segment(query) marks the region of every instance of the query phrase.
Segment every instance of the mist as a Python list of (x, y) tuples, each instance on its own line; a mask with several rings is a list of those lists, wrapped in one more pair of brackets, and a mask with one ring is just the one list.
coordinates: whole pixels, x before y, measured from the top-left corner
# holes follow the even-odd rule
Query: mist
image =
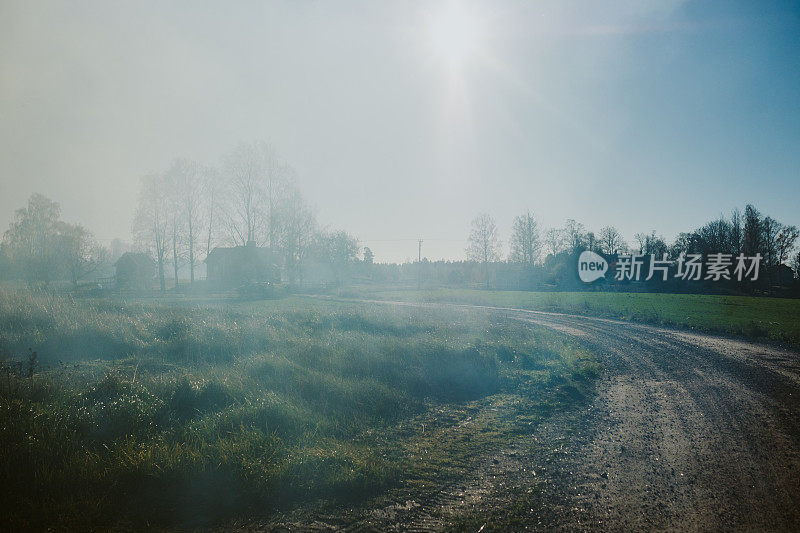
[[(797, 12), (778, 3), (756, 8), (673, 2), (646, 7), (638, 3), (616, 2), (592, 8), (578, 3), (465, 3), (453, 17), (447, 3), (238, 3), (233, 6), (187, 3), (3, 3), (0, 27), (0, 148), (1, 212), (7, 224), (32, 193), (40, 192), (60, 202), (65, 219), (89, 227), (106, 246), (114, 238), (132, 242), (132, 225), (142, 176), (166, 171), (177, 157), (214, 167), (241, 142), (265, 141), (296, 171), (297, 182), (323, 225), (355, 234), (382, 262), (416, 259), (418, 239), (425, 239), (423, 255), (432, 259), (463, 259), (470, 221), (479, 211), (493, 214), (503, 235), (510, 233), (514, 215), (531, 209), (543, 226), (560, 227), (570, 217), (596, 229), (613, 224), (632, 242), (634, 233), (656, 230), (668, 239), (736, 206), (754, 203), (781, 219), (792, 219), (797, 192), (798, 91)], [(449, 23), (458, 20), (470, 35), (465, 39)]]
[(20, 531), (729, 531), (800, 530), (800, 212), (800, 9), (797, 2), (432, 0), (423, 1), (0, 1), (0, 531)]

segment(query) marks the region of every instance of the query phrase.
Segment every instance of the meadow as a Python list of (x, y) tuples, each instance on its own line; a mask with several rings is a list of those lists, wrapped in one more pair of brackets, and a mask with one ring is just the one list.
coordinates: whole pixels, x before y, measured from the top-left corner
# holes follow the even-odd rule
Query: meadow
[(697, 329), (701, 331), (780, 341), (800, 347), (800, 299), (763, 297), (684, 294), (596, 292), (541, 292), (480, 290), (441, 288), (417, 291), (374, 290), (353, 292), (356, 296), (388, 300), (463, 304), (487, 306), (508, 307), (637, 321), (660, 325)]
[(225, 527), (254, 525), (326, 515), (329, 521), (387, 501), (422, 498), (469, 471), (479, 458), (530, 430), (531, 426), (589, 398), (601, 369), (595, 356), (560, 334), (531, 325), (503, 320), (488, 311), (399, 308), (377, 304), (330, 302), (298, 297), (269, 301), (187, 301), (91, 299), (42, 292), (0, 291), (0, 457), (0, 523), (4, 529), (115, 529)]

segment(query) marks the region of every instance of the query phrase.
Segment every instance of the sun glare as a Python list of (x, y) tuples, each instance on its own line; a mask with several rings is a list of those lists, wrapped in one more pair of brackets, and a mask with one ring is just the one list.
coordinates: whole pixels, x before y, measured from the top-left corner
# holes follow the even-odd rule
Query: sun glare
[(467, 2), (456, 0), (444, 0), (431, 15), (430, 26), (431, 45), (433, 52), (448, 70), (454, 71), (461, 70), (481, 49), (483, 37), (483, 29), (480, 17), (473, 11)]

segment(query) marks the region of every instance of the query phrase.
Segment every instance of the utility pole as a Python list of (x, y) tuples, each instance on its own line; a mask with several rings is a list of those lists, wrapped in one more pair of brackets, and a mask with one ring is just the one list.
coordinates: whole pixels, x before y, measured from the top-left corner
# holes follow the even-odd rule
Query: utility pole
[(422, 282), (422, 270), (421, 253), (421, 249), (423, 241), (424, 240), (420, 239), (418, 241), (418, 289), (421, 290)]

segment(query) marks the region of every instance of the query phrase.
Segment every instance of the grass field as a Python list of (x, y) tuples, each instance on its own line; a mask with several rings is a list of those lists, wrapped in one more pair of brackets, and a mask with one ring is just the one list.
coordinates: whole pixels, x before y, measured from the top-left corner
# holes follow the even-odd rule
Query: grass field
[(617, 318), (664, 325), (694, 328), (705, 331), (739, 335), (756, 338), (767, 338), (800, 345), (800, 299), (735, 296), (644, 293), (491, 291), (460, 289), (437, 289), (425, 291), (371, 291), (363, 294), (376, 299), (470, 304), (518, 308)]
[(0, 352), (3, 356), (0, 378), (0, 504), (3, 529), (98, 529), (185, 528), (269, 523), (276, 516), (311, 516), (362, 507), (377, 500), (411, 494), (420, 498), (468, 471), (475, 460), (563, 408), (586, 400), (600, 369), (594, 356), (557, 333), (519, 323), (499, 322), (486, 311), (397, 309), (381, 305), (336, 303), (297, 298), (260, 302), (214, 302), (188, 304), (73, 299), (67, 296), (4, 290), (0, 295)]

